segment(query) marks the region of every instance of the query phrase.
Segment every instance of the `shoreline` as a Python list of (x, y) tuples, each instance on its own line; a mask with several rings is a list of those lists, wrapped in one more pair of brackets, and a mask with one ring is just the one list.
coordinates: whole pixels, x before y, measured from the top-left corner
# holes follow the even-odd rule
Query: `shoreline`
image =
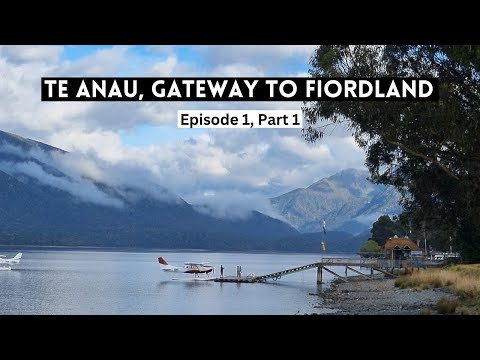
[(325, 315), (331, 314), (336, 315), (407, 315), (438, 314), (433, 308), (441, 298), (455, 299), (459, 298), (446, 288), (436, 288), (423, 290), (419, 291), (413, 288), (405, 289), (401, 289), (394, 286), (395, 279), (388, 278), (383, 276), (370, 280), (366, 280), (361, 278), (351, 277), (347, 283), (336, 280), (332, 281), (329, 287), (318, 293), (319, 299), (319, 304), (315, 306), (319, 311), (312, 314)]
[[(318, 255), (320, 259), (326, 254), (322, 254), (314, 252), (290, 251), (274, 250), (224, 250), (188, 248), (170, 249), (172, 248), (157, 248), (141, 247), (91, 246), (55, 245), (44, 245), (0, 244), (0, 250), (6, 250), (19, 251), (19, 249), (37, 250), (68, 251), (94, 251), (117, 252), (145, 252), (149, 253), (154, 252), (177, 252), (181, 253), (196, 252), (226, 253), (239, 254), (281, 254), (304, 255)], [(327, 255), (332, 256), (338, 255), (345, 256), (358, 255), (354, 252), (332, 252)]]

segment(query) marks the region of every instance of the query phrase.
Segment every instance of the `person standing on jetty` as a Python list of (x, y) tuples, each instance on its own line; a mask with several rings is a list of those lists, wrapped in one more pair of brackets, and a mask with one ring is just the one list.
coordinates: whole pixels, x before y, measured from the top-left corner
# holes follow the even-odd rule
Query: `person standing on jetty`
[(223, 265), (221, 265), (220, 270), (220, 277), (223, 278), (224, 269)]

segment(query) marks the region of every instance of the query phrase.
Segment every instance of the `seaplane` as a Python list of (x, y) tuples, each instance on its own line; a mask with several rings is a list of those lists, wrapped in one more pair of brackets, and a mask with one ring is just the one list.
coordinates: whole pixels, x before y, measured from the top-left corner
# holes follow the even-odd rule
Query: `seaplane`
[(162, 270), (166, 272), (172, 272), (183, 273), (194, 274), (195, 278), (200, 274), (208, 274), (214, 270), (214, 266), (208, 262), (185, 262), (183, 267), (178, 266), (174, 266), (167, 263), (163, 257), (158, 257), (158, 261), (160, 265)]
[(6, 256), (4, 255), (0, 255), (0, 271), (3, 270), (11, 270), (11, 266), (9, 265), (15, 265), (19, 264), (20, 260), (22, 256), (22, 253), (20, 252), (12, 258), (6, 258)]

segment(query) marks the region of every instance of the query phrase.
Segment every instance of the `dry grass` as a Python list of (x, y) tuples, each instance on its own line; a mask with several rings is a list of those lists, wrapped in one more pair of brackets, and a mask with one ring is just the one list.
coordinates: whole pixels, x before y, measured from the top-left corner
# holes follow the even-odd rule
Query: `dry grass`
[(450, 299), (446, 297), (442, 297), (437, 303), (435, 306), (435, 310), (440, 314), (454, 314), (458, 306), (460, 305), (458, 300), (456, 299)]
[(463, 274), (468, 275), (475, 277), (480, 278), (480, 264), (472, 264), (470, 265), (454, 265), (448, 268), (449, 269)]
[(471, 265), (455, 265), (447, 268), (437, 269), (429, 269), (417, 271), (412, 274), (399, 277), (395, 282), (395, 286), (402, 288), (413, 288), (416, 290), (421, 290), (431, 288), (437, 288), (446, 287), (450, 289), (463, 300), (464, 304), (472, 307), (472, 311), (480, 310), (480, 264), (475, 264)]
[(434, 288), (447, 287), (453, 284), (460, 278), (459, 274), (452, 271), (441, 269), (429, 269), (425, 270), (422, 270), (406, 276), (399, 277), (395, 282), (395, 286), (402, 288), (414, 288), (423, 289)]
[(456, 308), (456, 314), (463, 315), (479, 315), (480, 312), (479, 312), (478, 308), (477, 308), (470, 306), (466, 306), (462, 305)]

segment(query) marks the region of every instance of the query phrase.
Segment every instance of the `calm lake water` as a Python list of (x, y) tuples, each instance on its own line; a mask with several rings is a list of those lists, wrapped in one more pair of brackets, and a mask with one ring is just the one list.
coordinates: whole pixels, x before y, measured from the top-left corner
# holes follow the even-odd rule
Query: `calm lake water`
[[(192, 275), (164, 273), (160, 268), (156, 258), (161, 255), (172, 265), (183, 266), (184, 261), (208, 261), (215, 265), (215, 276), (219, 275), (221, 264), (225, 267), (224, 275), (235, 275), (237, 265), (242, 265), (242, 275), (254, 274), (261, 275), (315, 262), (322, 258), (320, 254), (293, 254), (182, 252), (161, 251), (149, 252), (35, 250), (23, 250), (23, 257), (20, 264), (12, 267), (12, 271), (0, 271), (0, 314), (186, 314), (282, 314), (289, 315), (329, 311), (316, 308), (318, 298), (308, 293), (317, 293), (316, 269), (288, 275), (277, 281), (270, 280), (266, 283), (218, 283), (210, 281), (189, 281)], [(0, 248), (0, 253), (9, 257), (14, 256), (16, 252)], [(324, 280), (331, 281), (331, 275), (324, 272)]]

